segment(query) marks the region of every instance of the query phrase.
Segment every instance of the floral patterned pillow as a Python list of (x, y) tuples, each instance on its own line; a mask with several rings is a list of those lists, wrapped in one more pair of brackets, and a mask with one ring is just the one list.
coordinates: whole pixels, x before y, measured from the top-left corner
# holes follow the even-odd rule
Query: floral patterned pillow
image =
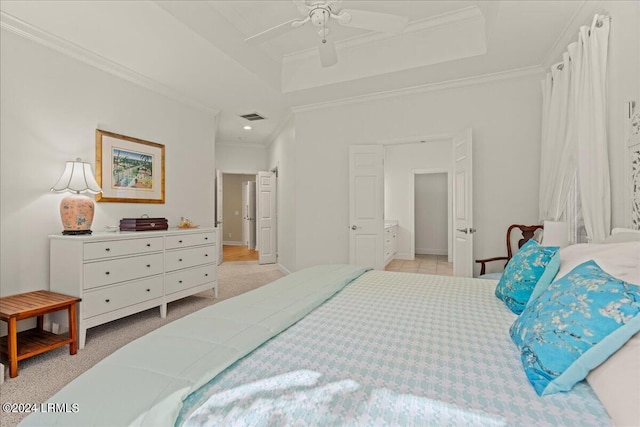
[(521, 352), (521, 358), (526, 375), (538, 394), (543, 395), (569, 390), (578, 382), (584, 379), (591, 369), (595, 368), (625, 344), (627, 340), (640, 330), (640, 287), (615, 278), (602, 270), (594, 261), (590, 260), (578, 266), (565, 276), (557, 280), (530, 303), (509, 329), (511, 337)]
[(559, 264), (554, 264), (555, 271), (545, 272), (551, 260), (560, 247), (542, 246), (533, 240), (528, 240), (511, 259), (508, 263), (502, 276), (495, 289), (495, 295), (505, 303), (510, 310), (519, 315), (523, 311), (529, 300), (531, 295), (539, 281), (544, 280), (544, 286), (548, 285), (554, 278), (559, 268)]

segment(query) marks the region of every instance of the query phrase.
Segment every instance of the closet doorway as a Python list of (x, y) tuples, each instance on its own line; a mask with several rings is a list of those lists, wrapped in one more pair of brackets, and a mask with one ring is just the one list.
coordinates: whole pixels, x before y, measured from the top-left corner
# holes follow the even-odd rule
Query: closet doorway
[(256, 174), (245, 174), (223, 173), (223, 221), (224, 225), (222, 242), (223, 246), (223, 258), (224, 262), (241, 261), (258, 261), (259, 254), (255, 246), (256, 225), (255, 216), (256, 195), (255, 188)]
[(453, 275), (453, 269), (450, 240), (451, 236), (450, 205), (451, 205), (449, 175), (447, 169), (438, 169), (429, 171), (413, 171), (414, 179), (414, 242), (413, 249), (415, 261), (420, 263), (417, 267), (420, 272), (442, 275)]

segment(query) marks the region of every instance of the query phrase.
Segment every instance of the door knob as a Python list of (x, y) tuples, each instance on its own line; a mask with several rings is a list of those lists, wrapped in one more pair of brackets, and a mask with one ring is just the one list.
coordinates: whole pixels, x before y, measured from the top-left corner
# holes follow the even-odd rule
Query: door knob
[(473, 228), (466, 228), (462, 229), (456, 229), (456, 230), (465, 234), (472, 234), (476, 232), (477, 230)]

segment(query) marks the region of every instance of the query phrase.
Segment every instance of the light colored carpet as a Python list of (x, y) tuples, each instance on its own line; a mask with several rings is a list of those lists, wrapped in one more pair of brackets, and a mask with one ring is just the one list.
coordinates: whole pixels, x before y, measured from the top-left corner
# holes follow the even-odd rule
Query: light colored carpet
[[(68, 345), (19, 362), (19, 376), (10, 380), (7, 368), (5, 372), (5, 383), (0, 386), (0, 403), (41, 403), (45, 401), (73, 379), (119, 348), (157, 328), (202, 308), (262, 286), (283, 276), (278, 270), (276, 265), (258, 265), (257, 261), (225, 262), (218, 267), (218, 299), (213, 299), (213, 291), (204, 292), (168, 304), (167, 318), (160, 318), (159, 307), (89, 329), (85, 348), (73, 356), (69, 355)], [(3, 410), (0, 414), (0, 427), (14, 426), (28, 414), (6, 413)], [(3, 359), (6, 369), (7, 360)]]

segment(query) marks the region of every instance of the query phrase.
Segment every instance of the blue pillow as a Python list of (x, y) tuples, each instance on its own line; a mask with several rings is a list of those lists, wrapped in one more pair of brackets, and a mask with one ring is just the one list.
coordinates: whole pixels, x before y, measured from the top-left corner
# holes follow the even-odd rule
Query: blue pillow
[(548, 286), (555, 278), (560, 268), (560, 251), (557, 251), (552, 257), (547, 266), (543, 274), (531, 294), (527, 305), (536, 299)]
[(533, 301), (526, 308), (510, 327), (511, 338), (520, 350), (525, 373), (538, 394), (543, 395), (569, 390), (578, 382), (584, 379), (591, 369), (596, 367), (625, 344), (628, 339), (640, 330), (640, 287), (615, 278), (603, 271), (594, 261), (590, 260), (578, 266), (565, 276), (550, 285)]
[[(534, 289), (538, 283), (542, 279), (546, 269), (552, 258), (558, 251), (559, 247), (542, 246), (533, 240), (528, 240), (520, 249), (509, 261), (502, 276), (495, 289), (495, 295), (505, 303), (510, 310), (517, 314), (521, 313), (527, 304)], [(544, 286), (548, 285), (553, 279), (559, 268), (559, 262), (555, 270), (550, 272), (544, 276)]]

